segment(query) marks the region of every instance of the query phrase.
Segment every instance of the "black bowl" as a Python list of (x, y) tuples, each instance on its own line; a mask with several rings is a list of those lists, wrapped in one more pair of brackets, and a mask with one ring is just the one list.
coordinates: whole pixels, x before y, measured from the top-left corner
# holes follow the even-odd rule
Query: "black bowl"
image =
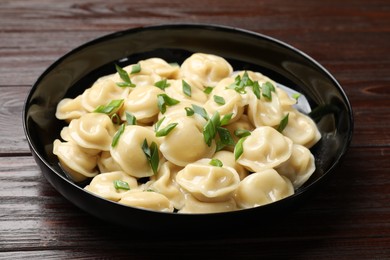
[[(75, 49), (59, 59), (44, 72), (33, 86), (25, 102), (23, 120), (25, 133), (34, 157), (46, 179), (67, 199), (82, 209), (102, 219), (132, 228), (160, 230), (164, 229), (177, 230), (191, 230), (218, 229), (228, 226), (251, 226), (254, 220), (258, 223), (262, 219), (269, 219), (293, 209), (312, 194), (340, 162), (350, 144), (353, 128), (353, 118), (351, 106), (342, 88), (332, 75), (314, 60), (300, 51), (280, 41), (264, 35), (239, 29), (212, 25), (190, 24), (174, 24), (131, 29), (111, 34), (89, 42)], [(276, 202), (255, 208), (225, 213), (201, 214), (187, 214), (163, 213), (129, 207), (97, 197), (83, 190), (83, 186), (78, 185), (67, 178), (59, 165), (57, 157), (52, 153), (53, 141), (57, 138), (64, 124), (55, 118), (56, 107), (59, 101), (65, 97), (74, 97), (81, 93), (95, 81), (98, 77), (115, 72), (114, 62), (123, 66), (151, 57), (160, 57), (169, 62), (181, 63), (194, 52), (210, 53), (221, 56), (230, 62), (235, 70), (252, 70), (261, 72), (277, 82), (301, 92), (307, 99), (312, 111), (310, 115), (315, 120), (323, 138), (311, 149), (316, 159), (316, 170), (309, 180), (291, 196)]]

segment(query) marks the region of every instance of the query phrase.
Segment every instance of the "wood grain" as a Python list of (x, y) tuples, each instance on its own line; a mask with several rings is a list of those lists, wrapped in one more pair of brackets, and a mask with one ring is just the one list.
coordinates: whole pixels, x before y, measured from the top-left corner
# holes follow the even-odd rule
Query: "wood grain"
[[(28, 0), (0, 0), (0, 259), (21, 259), (27, 257), (38, 259), (77, 259), (126, 258), (147, 259), (165, 256), (211, 258), (229, 257), (242, 259), (265, 258), (313, 259), (389, 259), (390, 255), (390, 104), (390, 3), (386, 0), (309, 1), (263, 0), (201, 0), (189, 2), (152, 0), (114, 1), (92, 0), (82, 1)], [(117, 31), (140, 26), (184, 22), (221, 24), (256, 31), (284, 41), (310, 55), (332, 73), (342, 86), (349, 98), (354, 110), (355, 129), (351, 147), (340, 166), (313, 198), (279, 222), (266, 225), (254, 225), (253, 229), (229, 233), (207, 234), (201, 237), (190, 234), (180, 237), (124, 229), (90, 216), (67, 201), (45, 180), (32, 157), (23, 131), (22, 120), (23, 103), (34, 82), (51, 63), (74, 48), (97, 37)]]

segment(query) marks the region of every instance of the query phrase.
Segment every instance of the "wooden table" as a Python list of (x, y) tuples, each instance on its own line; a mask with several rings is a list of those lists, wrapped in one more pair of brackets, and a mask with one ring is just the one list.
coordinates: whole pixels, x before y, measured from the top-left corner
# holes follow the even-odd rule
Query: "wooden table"
[[(325, 259), (332, 258), (355, 259), (390, 259), (390, 2), (386, 0), (339, 0), (323, 1), (297, 0), (258, 0), (200, 0), (187, 2), (176, 0), (91, 1), (13, 0), (0, 2), (0, 255), (0, 259), (21, 258), (127, 258), (142, 259), (168, 256), (225, 257), (247, 258), (274, 257), (305, 259)], [(304, 51), (325, 66), (343, 86), (353, 106), (355, 119), (355, 131), (351, 147), (343, 162), (329, 182), (310, 200), (296, 211), (286, 215), (283, 222), (264, 228), (228, 234), (206, 234), (202, 237), (185, 236), (172, 237), (159, 233), (124, 230), (89, 215), (74, 206), (61, 196), (44, 178), (32, 157), (23, 132), (21, 115), (25, 98), (35, 80), (55, 60), (73, 48), (97, 37), (116, 31), (140, 26), (182, 22), (210, 23), (238, 27), (266, 34), (286, 42)]]

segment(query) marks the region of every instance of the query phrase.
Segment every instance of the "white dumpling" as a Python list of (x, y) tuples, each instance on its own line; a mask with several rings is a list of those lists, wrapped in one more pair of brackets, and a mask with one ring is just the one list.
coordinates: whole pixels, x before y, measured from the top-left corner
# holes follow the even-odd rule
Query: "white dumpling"
[(123, 105), (121, 109), (121, 120), (126, 121), (126, 112), (128, 112), (135, 116), (138, 122), (144, 123), (148, 123), (153, 122), (160, 111), (159, 110), (157, 104), (157, 95), (165, 93), (160, 89), (152, 85), (140, 86), (135, 88), (129, 95), (125, 100)]
[(192, 196), (188, 194), (185, 197), (185, 205), (182, 209), (178, 211), (178, 213), (185, 214), (201, 214), (212, 213), (227, 212), (236, 210), (237, 208), (235, 200), (231, 198), (225, 201), (219, 202), (203, 202), (198, 200)]
[(69, 177), (76, 182), (79, 182), (92, 177), (97, 176), (98, 172), (96, 168), (97, 164), (97, 156), (86, 153), (82, 150), (79, 146), (72, 142), (61, 142), (60, 140), (56, 139), (53, 144), (53, 152), (58, 158), (60, 162), (61, 166)]
[[(242, 97), (239, 93), (232, 89), (226, 89), (220, 90), (212, 91), (207, 102), (205, 104), (205, 109), (209, 112), (207, 113), (213, 114), (217, 111), (222, 116), (230, 114), (233, 114), (230, 120), (230, 123), (236, 121), (240, 118), (244, 111), (244, 107), (242, 101)], [(222, 98), (224, 103), (217, 103), (214, 98)]]
[[(197, 82), (190, 79), (184, 78), (182, 79), (172, 80), (168, 80), (168, 83), (171, 85), (165, 89), (166, 94), (170, 97), (181, 101), (185, 100), (189, 100), (201, 103), (205, 103), (208, 99), (207, 94), (204, 93), (201, 85)], [(183, 84), (184, 84), (186, 83), (190, 86), (191, 92), (191, 96), (188, 96), (183, 90)], [(182, 82), (184, 81), (185, 83)]]
[(288, 138), (284, 136), (272, 127), (264, 126), (263, 127), (259, 127), (252, 131), (251, 135), (246, 138), (243, 143), (243, 152), (237, 161), (237, 162), (253, 172), (257, 172), (266, 169), (275, 167), (288, 160), (291, 155), (293, 142)]
[(230, 199), (234, 191), (238, 186), (240, 179), (238, 173), (234, 168), (226, 166), (219, 167), (210, 165), (210, 159), (203, 159), (193, 163), (189, 164), (176, 174), (176, 182), (186, 191), (199, 200), (205, 202), (216, 202), (225, 201)]
[(218, 159), (222, 162), (224, 166), (228, 166), (234, 168), (237, 172), (239, 174), (240, 180), (244, 179), (249, 173), (247, 169), (246, 169), (241, 165), (236, 162), (233, 152), (225, 150), (221, 150), (221, 151), (216, 152), (213, 156), (214, 159)]
[[(257, 127), (262, 126), (277, 126), (280, 122), (283, 117), (283, 109), (277, 94), (275, 92), (271, 92), (272, 99), (270, 100), (262, 96), (259, 100), (255, 95), (251, 95), (249, 99), (248, 110), (247, 114), (249, 118), (253, 125)], [(247, 90), (250, 92), (252, 90)]]
[(291, 109), (293, 105), (294, 105), (298, 102), (297, 101), (296, 99), (289, 96), (287, 92), (282, 89), (278, 87), (277, 89), (276, 87), (277, 96), (278, 94), (279, 99), (282, 109)]
[(174, 79), (178, 77), (179, 71), (179, 66), (172, 65), (168, 63), (164, 60), (160, 58), (148, 58), (150, 59), (143, 60), (139, 62), (141, 69), (142, 72), (152, 74), (156, 74), (163, 78), (172, 79)]
[(310, 148), (320, 140), (321, 135), (316, 125), (312, 119), (308, 116), (302, 113), (295, 109), (291, 109), (293, 110), (287, 111), (289, 113), (288, 122), (287, 126), (283, 129), (283, 134), (291, 139), (294, 143), (302, 145), (308, 148)]
[(285, 162), (275, 168), (278, 172), (280, 174), (288, 178), (292, 183), (295, 189), (297, 189), (301, 186), (308, 180), (315, 170), (315, 162), (314, 157), (310, 150), (302, 145), (294, 144), (291, 157)]
[(109, 151), (111, 145), (112, 139), (117, 129), (108, 115), (101, 113), (87, 113), (79, 118), (71, 121), (68, 128), (69, 135), (73, 141), (82, 147), (90, 149), (96, 149), (104, 151)]
[(176, 209), (181, 209), (184, 205), (184, 194), (181, 190), (179, 185), (175, 181), (176, 174), (183, 168), (179, 167), (168, 161), (165, 161), (161, 166), (157, 174), (151, 177), (151, 183), (148, 188), (161, 194), (162, 194), (168, 198)]
[(112, 100), (117, 100), (124, 99), (129, 95), (130, 88), (123, 88), (118, 86), (112, 79), (112, 77), (106, 77), (99, 79), (89, 88), (85, 90), (81, 96), (81, 103), (85, 110), (92, 113), (95, 109), (101, 105), (105, 105)]
[(156, 192), (151, 191), (133, 190), (135, 191), (130, 190), (124, 194), (119, 202), (121, 204), (134, 207), (151, 210), (155, 211), (166, 212), (173, 212), (174, 210), (172, 203), (170, 202), (168, 198), (161, 194)]
[(207, 158), (212, 156), (216, 148), (214, 140), (209, 147), (204, 140), (203, 131), (203, 126), (200, 120), (192, 116), (176, 117), (172, 116), (165, 119), (160, 127), (161, 129), (171, 123), (177, 123), (177, 126), (166, 136), (161, 138), (161, 143), (160, 150), (166, 159), (179, 166), (185, 166), (202, 158)]
[(268, 169), (263, 171), (250, 174), (245, 179), (241, 181), (234, 195), (235, 200), (239, 208), (251, 208), (271, 203), (282, 199), (294, 194), (294, 189), (289, 179), (285, 177), (278, 174), (278, 172), (273, 169)]
[(102, 151), (98, 157), (97, 162), (98, 167), (100, 172), (102, 173), (109, 172), (120, 171), (122, 170), (119, 165), (112, 157), (110, 152), (108, 151)]
[(73, 99), (69, 98), (62, 99), (59, 103), (58, 103), (55, 116), (56, 116), (56, 118), (60, 120), (64, 120), (69, 123), (71, 120), (79, 118), (87, 112), (83, 107), (81, 103), (81, 96), (79, 96)]
[(114, 201), (119, 201), (124, 193), (128, 191), (125, 189), (117, 189), (114, 184), (115, 181), (122, 181), (128, 184), (130, 190), (136, 188), (137, 188), (138, 184), (135, 178), (128, 175), (121, 171), (115, 171), (113, 172), (102, 173), (95, 176), (90, 183), (90, 184), (85, 187), (85, 191), (86, 190), (106, 199)]
[(159, 146), (159, 142), (155, 136), (155, 133), (151, 129), (144, 127), (136, 125), (127, 125), (124, 130), (117, 143), (115, 147), (111, 146), (110, 153), (114, 160), (118, 163), (122, 170), (131, 176), (138, 178), (152, 176), (154, 173), (152, 169), (142, 148), (143, 143), (146, 138), (149, 147), (153, 141)]
[(222, 79), (229, 76), (233, 70), (231, 65), (223, 58), (215, 55), (202, 53), (195, 53), (185, 60), (182, 64), (180, 70), (182, 77), (189, 78), (195, 81), (201, 82), (202, 86), (214, 86)]

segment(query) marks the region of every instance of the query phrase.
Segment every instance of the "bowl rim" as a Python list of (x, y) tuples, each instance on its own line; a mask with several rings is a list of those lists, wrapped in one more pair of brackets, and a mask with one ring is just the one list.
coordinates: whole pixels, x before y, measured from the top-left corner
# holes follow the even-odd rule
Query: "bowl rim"
[[(208, 23), (168, 23), (164, 24), (160, 24), (134, 27), (102, 35), (86, 42), (70, 50), (53, 61), (39, 76), (32, 85), (30, 90), (24, 101), (22, 112), (23, 129), (29, 146), (34, 156), (38, 159), (52, 172), (66, 182), (74, 187), (100, 199), (125, 207), (146, 212), (152, 212), (153, 214), (174, 215), (182, 217), (191, 216), (197, 216), (229, 214), (237, 214), (242, 211), (252, 211), (261, 208), (273, 207), (278, 202), (292, 200), (304, 193), (312, 189), (312, 187), (324, 182), (324, 179), (329, 177), (340, 164), (350, 147), (354, 130), (354, 115), (352, 106), (346, 93), (334, 76), (323, 66), (313, 58), (301, 50), (285, 42), (270, 36), (257, 32), (242, 28), (224, 25)], [(87, 191), (64, 176), (51, 166), (50, 164), (38, 150), (32, 138), (28, 129), (27, 123), (29, 102), (42, 80), (55, 68), (63, 61), (67, 58), (87, 48), (96, 44), (101, 43), (114, 38), (122, 37), (126, 35), (144, 31), (159, 30), (164, 29), (190, 29), (207, 30), (226, 31), (226, 32), (243, 34), (247, 36), (258, 38), (271, 42), (289, 50), (297, 54), (310, 62), (329, 78), (337, 89), (343, 100), (348, 111), (349, 132), (347, 140), (345, 140), (340, 152), (329, 168), (321, 176), (311, 183), (301, 188), (292, 195), (275, 202), (253, 208), (242, 209), (226, 212), (206, 213), (184, 214), (180, 214), (169, 212), (161, 212), (127, 206), (98, 196)]]

